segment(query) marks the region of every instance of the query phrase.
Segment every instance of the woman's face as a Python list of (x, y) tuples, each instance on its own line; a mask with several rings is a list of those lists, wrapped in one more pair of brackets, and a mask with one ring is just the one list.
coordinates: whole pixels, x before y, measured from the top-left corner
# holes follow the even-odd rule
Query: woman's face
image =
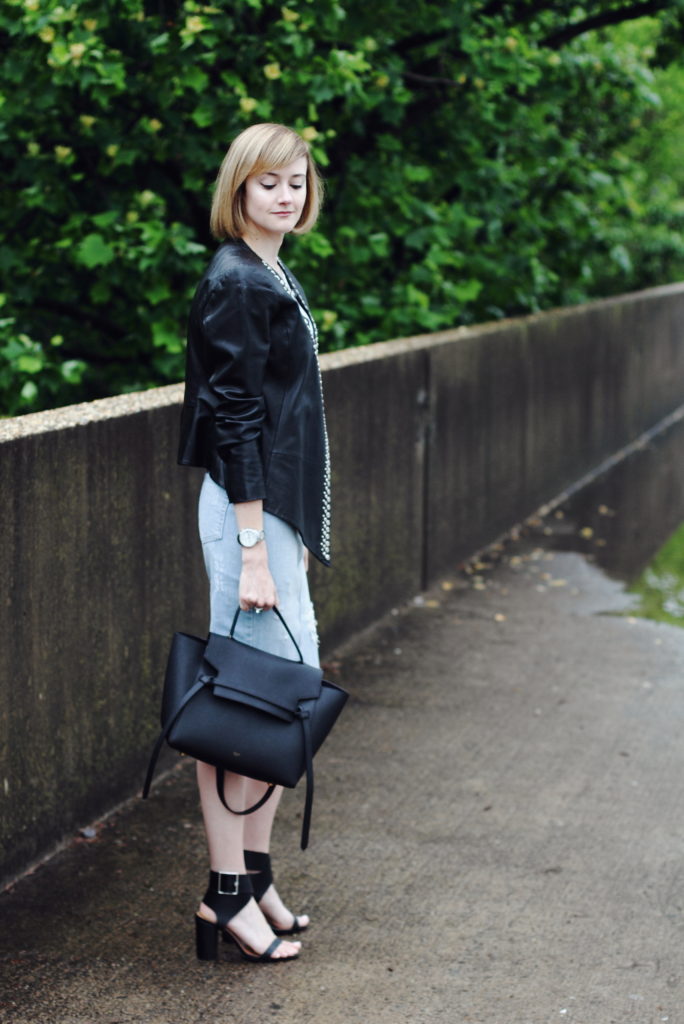
[(303, 157), (286, 166), (246, 178), (244, 212), (248, 225), (248, 233), (255, 232), (259, 235), (282, 235), (292, 230), (296, 225), (301, 215), (306, 198), (306, 184), (307, 158)]

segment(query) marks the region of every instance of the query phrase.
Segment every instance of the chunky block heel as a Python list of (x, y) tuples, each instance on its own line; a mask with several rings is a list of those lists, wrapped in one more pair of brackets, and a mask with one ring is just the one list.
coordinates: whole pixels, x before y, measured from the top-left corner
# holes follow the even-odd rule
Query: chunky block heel
[(196, 915), (195, 917), (196, 937), (196, 953), (199, 960), (205, 961), (218, 960), (218, 934), (219, 926)]

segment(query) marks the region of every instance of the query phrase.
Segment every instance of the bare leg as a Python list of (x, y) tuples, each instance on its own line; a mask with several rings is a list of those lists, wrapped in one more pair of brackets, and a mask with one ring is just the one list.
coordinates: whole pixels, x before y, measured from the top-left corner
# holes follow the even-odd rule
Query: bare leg
[[(217, 871), (245, 874), (244, 853), (244, 837), (245, 817), (232, 814), (223, 807), (216, 791), (215, 768), (197, 761), (197, 772), (199, 791), (209, 851), (211, 869)], [(273, 933), (256, 902), (252, 899), (231, 921), (231, 927), (245, 944), (258, 953), (264, 951), (273, 941)], [(246, 806), (247, 780), (233, 773), (225, 773), (225, 793), (228, 803), (239, 808)], [(274, 952), (273, 957), (294, 955), (300, 947), (300, 942), (283, 942)], [(214, 912), (202, 902), (199, 909), (200, 916), (212, 922), (216, 920)]]
[[(282, 796), (282, 787), (277, 787), (275, 792), (263, 807), (246, 818), (244, 826), (244, 849), (266, 853), (269, 853), (272, 828), (275, 815)], [(287, 929), (293, 925), (294, 915), (283, 903), (274, 885), (271, 885), (260, 901), (260, 906), (274, 927)], [(248, 779), (246, 783), (246, 805), (255, 802), (263, 792), (265, 784)], [(302, 928), (309, 924), (308, 915), (299, 915), (299, 921)]]

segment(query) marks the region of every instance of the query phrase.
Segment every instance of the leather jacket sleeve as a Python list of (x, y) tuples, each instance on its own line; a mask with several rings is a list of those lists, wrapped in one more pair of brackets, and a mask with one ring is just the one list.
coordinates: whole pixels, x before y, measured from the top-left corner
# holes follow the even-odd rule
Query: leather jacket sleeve
[(239, 278), (224, 277), (211, 281), (201, 311), (201, 327), (208, 384), (214, 395), (214, 439), (216, 451), (226, 466), (231, 500), (237, 502), (262, 499), (266, 496), (260, 440), (264, 415), (263, 381), (270, 348), (269, 311), (268, 295), (259, 293), (258, 287)]

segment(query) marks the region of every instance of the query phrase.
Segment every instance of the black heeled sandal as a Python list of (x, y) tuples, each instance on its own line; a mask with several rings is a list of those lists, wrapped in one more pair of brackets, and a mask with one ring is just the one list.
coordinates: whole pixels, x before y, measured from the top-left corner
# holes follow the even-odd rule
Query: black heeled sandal
[[(258, 904), (270, 886), (273, 882), (273, 878), (270, 855), (262, 852), (245, 850), (244, 854), (246, 870), (256, 872), (249, 876), (252, 880), (254, 896)], [(300, 918), (293, 914), (293, 925), (287, 929), (277, 928), (272, 920), (264, 910), (260, 908), (277, 936), (292, 936), (304, 931), (308, 928), (308, 924), (302, 924)]]
[(210, 871), (209, 886), (202, 900), (216, 914), (216, 922), (207, 921), (198, 912), (195, 916), (196, 932), (196, 952), (199, 960), (218, 960), (218, 933), (222, 932), (224, 939), (235, 943), (244, 959), (254, 963), (277, 963), (289, 961), (298, 957), (300, 953), (274, 958), (273, 953), (282, 943), (282, 938), (275, 938), (265, 951), (260, 955), (244, 943), (229, 927), (230, 922), (247, 904), (254, 894), (251, 875)]

